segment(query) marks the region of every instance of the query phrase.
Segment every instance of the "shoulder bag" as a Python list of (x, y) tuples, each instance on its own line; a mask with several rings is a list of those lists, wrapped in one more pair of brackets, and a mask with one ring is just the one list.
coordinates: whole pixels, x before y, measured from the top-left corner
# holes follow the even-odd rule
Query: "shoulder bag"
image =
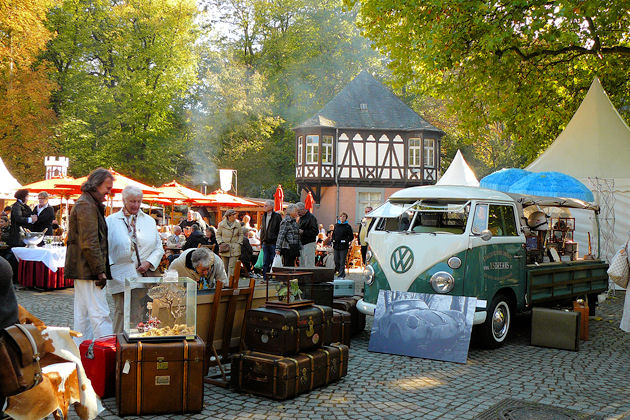
[(45, 340), (35, 325), (29, 324), (15, 324), (0, 331), (0, 396), (9, 396), (21, 393), (32, 388), (41, 382), (42, 378), (40, 359), (44, 353)]
[(615, 284), (625, 289), (628, 285), (629, 280), (630, 268), (628, 261), (627, 249), (628, 243), (615, 254), (610, 263), (609, 268), (607, 271), (608, 276), (612, 279)]

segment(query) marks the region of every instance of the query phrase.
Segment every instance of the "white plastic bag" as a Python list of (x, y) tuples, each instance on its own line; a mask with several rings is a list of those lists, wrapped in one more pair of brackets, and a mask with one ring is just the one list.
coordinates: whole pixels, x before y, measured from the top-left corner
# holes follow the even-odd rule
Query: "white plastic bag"
[(282, 260), (280, 255), (276, 254), (274, 257), (272, 264), (272, 268), (275, 267), (282, 267)]

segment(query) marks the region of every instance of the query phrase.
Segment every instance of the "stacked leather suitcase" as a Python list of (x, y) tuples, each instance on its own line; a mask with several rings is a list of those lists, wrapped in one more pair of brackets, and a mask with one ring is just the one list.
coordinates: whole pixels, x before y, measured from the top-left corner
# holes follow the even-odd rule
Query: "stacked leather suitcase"
[(116, 399), (119, 416), (134, 415), (201, 412), (203, 405), (203, 386), (205, 343), (198, 337), (193, 340), (187, 340), (164, 342), (130, 342), (121, 333), (118, 337), (116, 357)]
[(347, 312), (349, 312), (351, 316), (351, 335), (355, 335), (359, 334), (365, 330), (366, 320), (366, 315), (358, 311), (357, 307), (357, 303), (361, 298), (357, 296), (353, 296), (351, 297), (338, 297), (333, 300), (333, 308)]
[(279, 400), (287, 399), (338, 380), (347, 374), (348, 364), (348, 346), (343, 344), (329, 344), (334, 339), (332, 330), (333, 318), (333, 309), (327, 306), (311, 305), (298, 308), (263, 307), (249, 310), (246, 315), (245, 345), (249, 349), (234, 356), (231, 363), (231, 385), (238, 390)]

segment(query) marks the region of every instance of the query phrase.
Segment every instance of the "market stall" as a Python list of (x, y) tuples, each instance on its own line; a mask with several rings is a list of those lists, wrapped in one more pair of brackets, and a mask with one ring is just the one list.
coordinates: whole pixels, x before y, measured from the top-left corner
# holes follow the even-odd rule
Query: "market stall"
[(65, 279), (64, 274), (66, 247), (59, 246), (53, 247), (40, 247), (31, 248), (23, 247), (16, 247), (12, 248), (13, 253), (19, 262), (18, 275), (18, 280), (19, 284), (25, 287), (32, 287), (49, 290), (67, 287), (72, 287), (74, 284), (72, 279)]

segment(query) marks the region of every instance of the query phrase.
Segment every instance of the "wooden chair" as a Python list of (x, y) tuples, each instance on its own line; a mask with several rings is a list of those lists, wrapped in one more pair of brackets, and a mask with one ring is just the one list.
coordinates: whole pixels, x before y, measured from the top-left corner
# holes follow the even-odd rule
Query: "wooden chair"
[(363, 264), (360, 245), (353, 241), (348, 251), (346, 261), (346, 268), (351, 268), (363, 267)]
[[(255, 279), (250, 279), (249, 286), (245, 288), (238, 288), (238, 279), (236, 282), (237, 287), (223, 288), (223, 282), (217, 281), (210, 318), (207, 337), (206, 366), (204, 382), (225, 387), (229, 385), (228, 374), (223, 365), (230, 357), (231, 344), (234, 324), (238, 306), (244, 304), (244, 310), (242, 313), (244, 318), (247, 311), (251, 308), (255, 284)], [(243, 319), (237, 351), (241, 351), (244, 347), (245, 323)], [(209, 367), (215, 365), (219, 367), (221, 374), (208, 376)], [(217, 323), (220, 311), (223, 311), (223, 327), (221, 331), (217, 331)], [(215, 344), (217, 338), (220, 343), (218, 350)], [(235, 283), (232, 278), (231, 283)], [(214, 356), (214, 361), (210, 360)]]

